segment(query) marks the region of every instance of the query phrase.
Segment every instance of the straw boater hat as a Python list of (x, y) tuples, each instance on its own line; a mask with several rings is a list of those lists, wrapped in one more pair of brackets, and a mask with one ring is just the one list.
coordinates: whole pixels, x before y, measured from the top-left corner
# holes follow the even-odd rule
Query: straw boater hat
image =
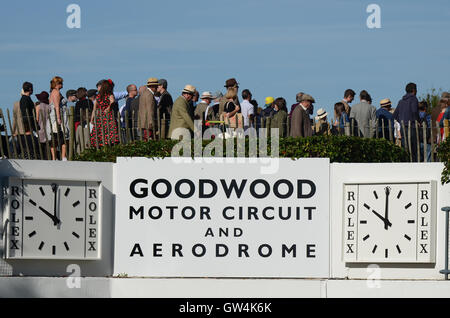
[(190, 85), (186, 85), (182, 92), (183, 93), (185, 93), (193, 95), (195, 94), (196, 88), (194, 86)]
[(200, 98), (203, 99), (212, 99), (214, 98), (211, 92), (207, 91), (203, 92)]
[(328, 115), (326, 111), (322, 108), (320, 108), (317, 112), (316, 120), (324, 118)]
[(147, 86), (158, 86), (160, 85), (158, 81), (158, 79), (154, 78), (149, 78), (147, 82)]
[(390, 108), (392, 104), (389, 98), (387, 98), (380, 101), (380, 106), (382, 107), (386, 107)]

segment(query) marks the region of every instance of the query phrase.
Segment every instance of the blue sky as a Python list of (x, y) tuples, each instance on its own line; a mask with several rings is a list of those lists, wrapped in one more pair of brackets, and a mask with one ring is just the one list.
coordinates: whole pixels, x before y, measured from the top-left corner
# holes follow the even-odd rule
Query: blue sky
[[(381, 99), (390, 98), (396, 104), (403, 94), (405, 85), (411, 81), (418, 83), (419, 96), (432, 88), (450, 90), (450, 0), (398, 0), (394, 1), (326, 0), (309, 1), (297, 0), (232, 0), (224, 1), (202, 0), (182, 1), (174, 0), (158, 1), (150, 0), (106, 1), (102, 0), (42, 1), (6, 1), (0, 12), (0, 81), (1, 109), (11, 108), (14, 101), (18, 100), (21, 86), (24, 81), (33, 82), (36, 93), (49, 89), (49, 81), (55, 74), (64, 78), (64, 90), (83, 86), (91, 89), (100, 78), (112, 78), (116, 84), (116, 90), (124, 90), (127, 84), (143, 85), (149, 77), (167, 78), (172, 96), (177, 97), (185, 84), (193, 84), (201, 92), (223, 90), (225, 79), (236, 76), (242, 89), (249, 88), (261, 106), (266, 96), (285, 97), (289, 106), (295, 102), (295, 94), (300, 91), (309, 93), (316, 99), (315, 110), (322, 107), (330, 112), (347, 88), (369, 91), (377, 108)], [(373, 2), (381, 7), (381, 29), (367, 29), (367, 6)], [(81, 29), (68, 29), (66, 7), (74, 2), (81, 7)]]

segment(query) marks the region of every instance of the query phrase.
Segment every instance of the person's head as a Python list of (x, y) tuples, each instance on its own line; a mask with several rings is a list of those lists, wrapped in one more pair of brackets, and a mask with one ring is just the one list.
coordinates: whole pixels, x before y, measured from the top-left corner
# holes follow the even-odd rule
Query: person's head
[(218, 91), (214, 93), (213, 96), (213, 102), (215, 103), (219, 103), (221, 98), (223, 97), (223, 93), (220, 91)]
[(98, 81), (96, 85), (97, 89), (97, 91), (100, 91), (100, 89), (102, 85), (105, 81), (108, 81), (105, 79), (101, 79), (103, 80)]
[(111, 80), (107, 80), (102, 83), (99, 91), (99, 95), (104, 96), (109, 96), (113, 94), (113, 83)]
[(255, 114), (258, 112), (256, 112), (258, 108), (258, 104), (256, 100), (252, 99), (250, 102), (254, 107), (254, 112)]
[(252, 95), (250, 91), (248, 89), (244, 89), (242, 92), (242, 97), (245, 101), (246, 100), (250, 101), (252, 99)]
[(192, 100), (195, 94), (196, 90), (196, 88), (194, 86), (190, 85), (186, 85), (182, 92), (182, 95), (188, 102)]
[(447, 99), (441, 98), (439, 102), (440, 107), (442, 111), (446, 109), (449, 105), (449, 99)]
[(63, 88), (63, 79), (61, 77), (57, 76), (55, 76), (50, 82), (50, 90), (58, 89), (59, 90)]
[(313, 102), (314, 104), (315, 102), (314, 98), (310, 95), (306, 94), (305, 93), (302, 97), (300, 104), (304, 107), (308, 109), (312, 106)]
[(49, 94), (45, 91), (43, 91), (39, 94), (37, 94), (35, 95), (40, 105), (42, 103), (49, 104)]
[(158, 79), (156, 78), (148, 78), (146, 86), (154, 93), (156, 93), (159, 85)]
[(305, 94), (302, 92), (300, 92), (296, 94), (296, 102), (299, 103), (301, 102), (302, 96)]
[(66, 97), (69, 102), (76, 102), (77, 100), (77, 91), (71, 89), (66, 92)]
[(80, 87), (79, 89), (78, 87), (76, 94), (78, 99), (80, 100), (84, 100), (87, 96), (88, 92), (86, 88), (82, 87)]
[(213, 100), (213, 96), (211, 92), (207, 91), (203, 92), (200, 98), (204, 104), (210, 105), (212, 100)]
[(418, 107), (419, 111), (424, 112), (426, 112), (428, 108), (428, 103), (425, 101), (421, 101), (420, 103), (419, 101)]
[(196, 89), (192, 100), (192, 101), (196, 103), (197, 102), (198, 102), (200, 95), (198, 91)]
[(24, 94), (23, 95), (31, 96), (29, 95), (33, 94), (33, 84), (29, 82), (24, 82), (22, 86), (22, 90)]
[(138, 94), (137, 86), (135, 84), (131, 84), (129, 85), (128, 85), (126, 89), (128, 94), (129, 98), (135, 98)]
[(226, 81), (225, 86), (227, 89), (227, 90), (231, 89), (231, 88), (236, 90), (236, 93), (239, 87), (239, 83), (238, 83), (235, 78), (231, 78)]
[(87, 91), (87, 95), (88, 99), (92, 100), (90, 101), (95, 101), (96, 97), (98, 93), (96, 89), (91, 89)]
[(381, 107), (389, 111), (391, 109), (392, 105), (392, 104), (389, 98), (387, 98), (380, 101), (380, 107)]
[(347, 89), (344, 93), (344, 100), (348, 101), (347, 102), (347, 103), (351, 103), (353, 101), (356, 94), (354, 90), (350, 89)]
[(344, 103), (340, 102), (339, 102), (335, 104), (334, 108), (337, 118), (340, 118), (343, 112), (345, 112), (345, 107)]
[(266, 108), (271, 107), (273, 107), (274, 98), (270, 96), (268, 97), (266, 97), (265, 100), (265, 106)]
[(362, 90), (360, 93), (360, 100), (362, 101), (366, 101), (368, 102), (372, 100), (370, 95), (369, 94), (366, 90)]
[(316, 121), (327, 121), (327, 115), (328, 115), (326, 111), (322, 108), (320, 108), (317, 112)]
[(417, 93), (417, 85), (414, 83), (408, 83), (406, 86), (405, 91), (406, 89), (406, 93), (416, 95)]
[(283, 111), (287, 112), (286, 100), (284, 98), (280, 97), (276, 99), (275, 99), (274, 103), (273, 101), (274, 109), (277, 111)]
[(232, 89), (230, 91), (229, 89), (225, 95), (225, 98), (229, 101), (234, 101), (237, 96), (237, 94), (236, 90)]
[(159, 79), (158, 82), (159, 86), (158, 84), (157, 92), (161, 94), (163, 94), (167, 89), (168, 85), (167, 80), (163, 79)]

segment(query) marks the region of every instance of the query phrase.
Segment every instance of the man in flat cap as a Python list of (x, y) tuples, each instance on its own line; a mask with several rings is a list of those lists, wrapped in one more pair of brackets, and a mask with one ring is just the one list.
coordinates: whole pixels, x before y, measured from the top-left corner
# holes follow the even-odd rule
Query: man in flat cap
[(312, 106), (315, 101), (313, 97), (307, 94), (303, 94), (303, 95), (299, 104), (292, 112), (291, 119), (291, 124), (290, 137), (305, 137), (312, 136), (312, 132), (311, 121), (309, 115), (309, 110)]
[(174, 103), (173, 106), (169, 131), (169, 138), (174, 139), (178, 139), (178, 134), (172, 135), (177, 128), (182, 128), (189, 129), (192, 137), (194, 129), (194, 124), (193, 113), (190, 108), (190, 104), (195, 94), (196, 88), (191, 85), (186, 85), (182, 92), (181, 96), (178, 97)]

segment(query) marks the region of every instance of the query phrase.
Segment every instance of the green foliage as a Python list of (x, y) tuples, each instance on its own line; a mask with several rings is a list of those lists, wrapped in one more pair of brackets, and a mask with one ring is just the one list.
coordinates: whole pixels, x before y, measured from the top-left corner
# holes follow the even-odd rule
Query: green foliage
[(446, 138), (442, 143), (440, 143), (437, 149), (437, 154), (439, 158), (440, 161), (444, 163), (444, 168), (441, 179), (442, 184), (450, 183), (450, 138)]
[[(406, 162), (409, 158), (405, 150), (384, 139), (376, 139), (341, 136), (315, 136), (304, 138), (281, 138), (279, 144), (279, 157), (284, 158), (313, 158), (317, 157), (330, 158), (331, 162), (401, 162)], [(147, 142), (139, 141), (124, 145), (119, 145), (112, 147), (104, 147), (100, 149), (88, 149), (80, 155), (75, 158), (75, 160), (82, 161), (115, 162), (117, 157), (146, 157), (161, 158), (170, 157), (172, 148), (179, 141), (167, 140), (161, 141), (151, 141)], [(249, 141), (247, 137), (245, 144), (245, 156), (249, 157)], [(270, 139), (266, 141), (268, 147), (267, 154), (271, 156), (271, 143)], [(238, 153), (238, 147), (234, 139), (234, 156)], [(202, 149), (211, 142), (212, 141), (203, 141)], [(226, 156), (226, 141), (223, 141), (224, 147), (224, 156)], [(193, 156), (194, 150), (193, 141), (191, 147), (191, 156)], [(217, 140), (213, 142), (222, 142)]]
[(419, 100), (422, 101), (426, 101), (429, 106), (427, 111), (430, 115), (432, 109), (435, 107), (440, 107), (439, 102), (440, 101), (443, 90), (441, 89), (437, 90), (434, 88), (430, 90), (428, 90), (426, 94), (421, 96)]

